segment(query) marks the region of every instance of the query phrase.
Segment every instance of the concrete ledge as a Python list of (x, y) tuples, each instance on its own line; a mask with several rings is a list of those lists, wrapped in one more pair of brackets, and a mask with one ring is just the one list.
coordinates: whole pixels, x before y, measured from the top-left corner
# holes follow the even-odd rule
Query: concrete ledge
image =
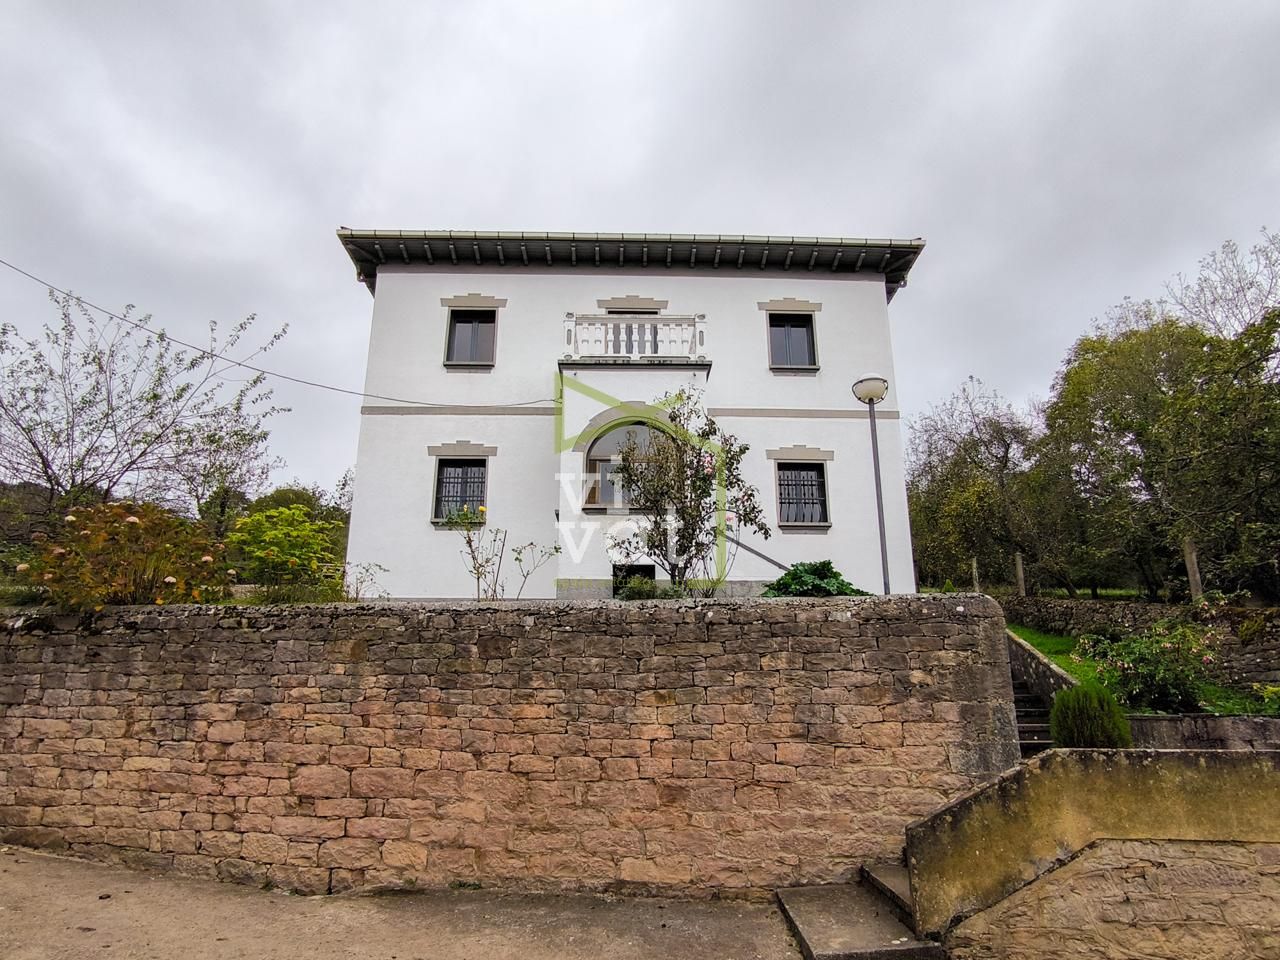
[(1025, 763), (907, 827), (907, 856), (914, 899), (916, 930), (923, 935), (937, 936), (964, 918), (992, 906), (1096, 840), (1106, 838), (1280, 842), (1280, 752), (1107, 750), (1053, 750)]

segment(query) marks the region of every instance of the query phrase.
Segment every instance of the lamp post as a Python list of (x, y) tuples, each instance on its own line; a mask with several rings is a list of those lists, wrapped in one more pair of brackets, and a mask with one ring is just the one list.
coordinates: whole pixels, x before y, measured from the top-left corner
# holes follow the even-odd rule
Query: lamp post
[(875, 491), (883, 581), (883, 591), (886, 596), (890, 593), (890, 585), (886, 535), (875, 410), (877, 404), (883, 400), (887, 393), (889, 385), (887, 379), (878, 375), (866, 375), (854, 383), (852, 389), (856, 399), (868, 405)]

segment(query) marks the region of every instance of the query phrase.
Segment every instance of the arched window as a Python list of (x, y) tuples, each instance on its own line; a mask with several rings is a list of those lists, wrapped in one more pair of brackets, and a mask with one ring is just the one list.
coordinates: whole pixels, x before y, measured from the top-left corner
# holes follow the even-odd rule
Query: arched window
[(643, 448), (647, 443), (651, 428), (645, 424), (632, 422), (615, 426), (599, 436), (588, 449), (586, 456), (587, 487), (585, 503), (589, 505), (607, 507), (627, 507), (624, 492), (614, 486), (612, 475), (620, 462), (620, 451), (629, 438), (634, 438), (635, 443)]

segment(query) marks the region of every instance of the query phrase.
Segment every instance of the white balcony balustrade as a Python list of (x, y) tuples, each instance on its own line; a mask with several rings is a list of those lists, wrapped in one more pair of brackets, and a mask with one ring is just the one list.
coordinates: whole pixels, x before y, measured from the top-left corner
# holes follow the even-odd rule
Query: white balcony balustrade
[(705, 315), (603, 314), (592, 315), (568, 313), (565, 320), (564, 335), (564, 358), (568, 360), (634, 361), (684, 360), (699, 361), (707, 359)]

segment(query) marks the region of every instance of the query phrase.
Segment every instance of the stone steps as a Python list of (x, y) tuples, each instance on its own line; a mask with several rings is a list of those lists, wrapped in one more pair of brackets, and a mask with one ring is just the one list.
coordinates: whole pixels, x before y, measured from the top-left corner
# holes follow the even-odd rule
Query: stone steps
[(909, 875), (906, 867), (899, 863), (877, 863), (863, 865), (860, 872), (862, 881), (880, 894), (901, 922), (911, 927), (914, 921), (912, 907), (913, 902), (911, 893)]
[(895, 901), (901, 880), (895, 873), (879, 871), (879, 880), (860, 883), (787, 888), (776, 891), (782, 911), (795, 935), (805, 960), (946, 960), (947, 955), (939, 943), (919, 940), (898, 915), (903, 905)]
[(1015, 713), (1019, 739), (1020, 754), (1024, 758), (1033, 756), (1053, 746), (1049, 730), (1049, 705), (1026, 684), (1015, 680), (1013, 686)]

